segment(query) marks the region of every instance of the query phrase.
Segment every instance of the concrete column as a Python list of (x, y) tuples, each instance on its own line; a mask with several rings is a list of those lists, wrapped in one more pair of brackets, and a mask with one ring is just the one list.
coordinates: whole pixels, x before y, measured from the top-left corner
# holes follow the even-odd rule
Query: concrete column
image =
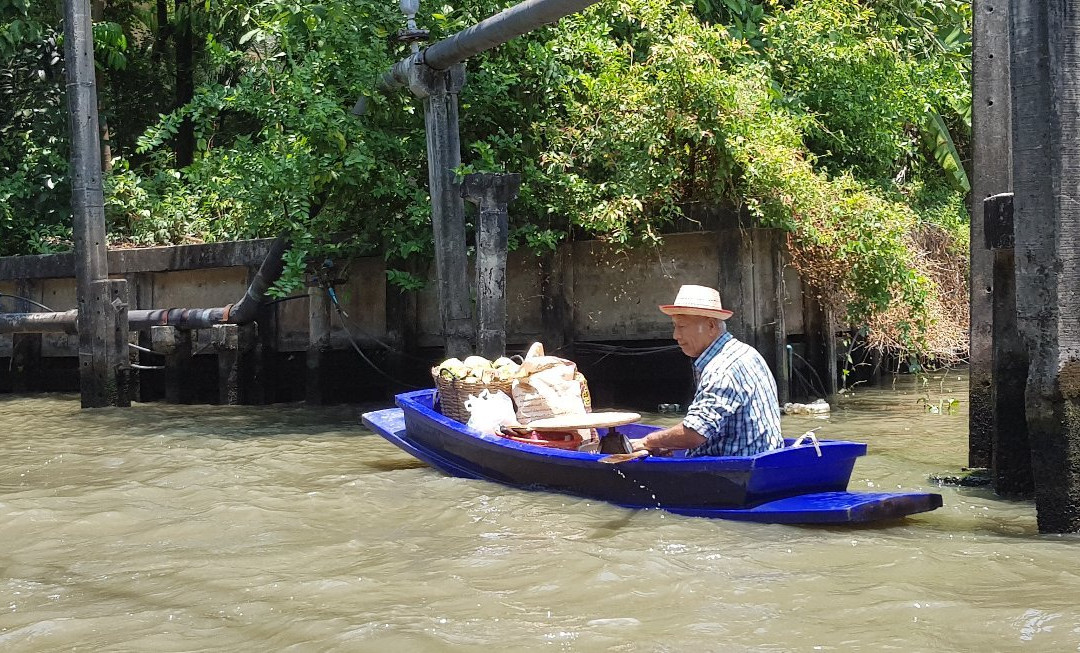
[(423, 100), (424, 109), (435, 256), (441, 320), (444, 333), (446, 356), (464, 358), (472, 352), (473, 328), (470, 305), (463, 203), (455, 171), (461, 163), (458, 117), (458, 94), (465, 81), (464, 64), (455, 64), (445, 71), (435, 71), (422, 64), (409, 67), (409, 86), (414, 95)]
[(992, 436), (992, 474), (995, 492), (1001, 496), (1012, 497), (1029, 496), (1034, 488), (1025, 409), (1019, 398), (1025, 395), (1029, 362), (1027, 353), (1017, 328), (1013, 216), (1013, 194), (994, 195), (984, 201), (985, 243), (972, 243), (973, 246), (983, 246), (994, 253), (993, 301)]
[[(86, 300), (80, 300), (79, 318), (80, 338), (80, 382), (83, 407), (130, 406), (129, 384), (130, 366), (128, 342), (127, 287), (125, 280), (102, 279), (91, 282)], [(83, 332), (84, 327), (90, 330), (89, 335)]]
[(1025, 396), (1029, 442), (1031, 446), (1039, 530), (1043, 532), (1074, 532), (1080, 530), (1080, 255), (1080, 148), (1080, 8), (1074, 4), (1042, 1), (1013, 3), (1010, 17), (1013, 119), (1013, 165), (1017, 323), (1031, 359)]
[(508, 241), (508, 203), (517, 197), (520, 186), (520, 174), (477, 173), (466, 176), (461, 191), (463, 197), (478, 205), (476, 250), (477, 294), (477, 349), (480, 355), (493, 360), (506, 354), (506, 264)]
[(984, 241), (983, 199), (1012, 190), (1012, 166), (1009, 22), (1010, 0), (973, 0), (973, 92), (972, 105), (973, 149), (970, 237), (970, 309), (969, 444), (968, 465), (974, 468), (989, 468), (992, 457), (993, 333), (994, 253), (981, 246)]
[[(118, 289), (108, 285), (107, 249), (102, 184), (100, 132), (95, 79), (91, 14), (88, 0), (64, 0), (66, 74), (68, 86), (67, 96), (71, 134), (71, 165), (73, 228), (76, 258), (81, 401), (84, 408), (128, 404), (127, 396), (117, 394), (118, 379), (116, 375), (123, 368), (116, 367), (114, 337), (117, 328), (124, 331), (124, 349), (126, 354), (126, 318), (122, 325), (115, 323), (117, 310), (107, 307), (113, 302), (112, 291)], [(127, 304), (126, 295), (114, 298), (121, 304)]]

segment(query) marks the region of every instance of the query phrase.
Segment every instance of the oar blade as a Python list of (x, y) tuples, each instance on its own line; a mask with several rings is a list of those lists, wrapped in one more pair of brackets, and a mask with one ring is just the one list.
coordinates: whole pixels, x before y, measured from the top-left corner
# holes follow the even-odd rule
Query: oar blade
[(599, 459), (599, 462), (609, 464), (614, 464), (621, 463), (643, 458), (649, 455), (649, 451), (637, 451), (632, 453), (621, 453), (608, 455)]

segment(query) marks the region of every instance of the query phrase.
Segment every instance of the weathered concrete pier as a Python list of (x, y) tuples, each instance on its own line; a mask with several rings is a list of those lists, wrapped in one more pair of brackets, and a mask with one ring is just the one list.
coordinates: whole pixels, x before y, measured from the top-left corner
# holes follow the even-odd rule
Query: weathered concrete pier
[(1080, 203), (1080, 76), (1080, 8), (1070, 3), (977, 0), (973, 6), (975, 19), (975, 81), (973, 111), (976, 177), (972, 226), (972, 408), (970, 451), (971, 464), (990, 464), (997, 492), (1010, 496), (1034, 493), (1041, 532), (1075, 532), (1080, 530)]

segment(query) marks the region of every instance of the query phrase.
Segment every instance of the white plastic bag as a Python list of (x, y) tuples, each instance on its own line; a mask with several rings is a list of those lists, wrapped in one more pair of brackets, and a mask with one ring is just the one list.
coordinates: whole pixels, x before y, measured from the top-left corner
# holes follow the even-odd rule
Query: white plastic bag
[(464, 405), (470, 416), (466, 425), (484, 433), (498, 433), (503, 425), (516, 425), (517, 421), (512, 398), (500, 391), (490, 392), (486, 388), (477, 396), (469, 395)]

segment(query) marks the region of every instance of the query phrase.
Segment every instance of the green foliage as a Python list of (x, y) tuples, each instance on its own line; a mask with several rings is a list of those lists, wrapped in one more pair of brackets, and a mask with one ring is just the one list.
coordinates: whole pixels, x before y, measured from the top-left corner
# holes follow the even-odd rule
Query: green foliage
[(928, 142), (928, 146), (941, 168), (949, 174), (951, 182), (959, 189), (966, 193), (972, 189), (963, 165), (963, 161), (944, 121), (939, 114), (933, 112), (928, 115), (924, 131), (924, 137)]
[(16, 0), (0, 0), (0, 255), (47, 252), (65, 249), (70, 246), (68, 161), (67, 132), (58, 36), (40, 7)]
[[(809, 284), (844, 305), (856, 324), (902, 307), (892, 327), (907, 348), (917, 351), (934, 317), (931, 304), (941, 291), (923, 269), (916, 236), (931, 227), (946, 236), (949, 255), (967, 251), (964, 200), (970, 132), (970, 5), (960, 0), (805, 0), (793, 3), (773, 0), (609, 0), (473, 58), (460, 102), (464, 162), (458, 173), (501, 170), (523, 173), (522, 193), (511, 209), (510, 246), (550, 251), (566, 238), (587, 234), (626, 247), (656, 242), (694, 206), (734, 210), (790, 232), (794, 261)], [(422, 109), (406, 92), (381, 93), (374, 82), (406, 50), (388, 38), (403, 24), (393, 3), (354, 0), (169, 3), (166, 17), (133, 0), (115, 0), (94, 32), (103, 79), (100, 102), (116, 159), (106, 181), (106, 208), (112, 240), (134, 244), (161, 244), (288, 234), (294, 242), (279, 295), (300, 284), (310, 261), (380, 252), (387, 258), (390, 283), (416, 290), (433, 253)], [(0, 139), (0, 254), (62, 247), (68, 237), (63, 81), (56, 41), (57, 10), (20, 0), (0, 0)], [(512, 0), (469, 0), (417, 18), (439, 39), (513, 4)], [(178, 32), (191, 26), (195, 42), (192, 101), (176, 106)], [(174, 152), (187, 128), (194, 129), (194, 162), (178, 170)], [(361, 95), (369, 98), (367, 115), (359, 119), (349, 111)]]

